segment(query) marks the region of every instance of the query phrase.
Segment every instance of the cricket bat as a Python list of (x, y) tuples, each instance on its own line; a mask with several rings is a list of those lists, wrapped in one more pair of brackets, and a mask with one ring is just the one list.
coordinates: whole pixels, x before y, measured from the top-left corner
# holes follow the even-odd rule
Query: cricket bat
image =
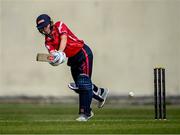
[(51, 54), (43, 53), (37, 53), (36, 60), (36, 61), (43, 62), (52, 62), (54, 58)]

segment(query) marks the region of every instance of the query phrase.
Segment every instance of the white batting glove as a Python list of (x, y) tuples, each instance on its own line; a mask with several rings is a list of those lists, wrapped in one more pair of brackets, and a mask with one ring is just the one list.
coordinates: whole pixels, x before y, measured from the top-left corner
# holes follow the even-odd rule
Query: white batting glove
[(57, 52), (60, 53), (61, 57), (60, 58), (60, 63), (64, 63), (67, 59), (66, 54), (64, 52), (60, 51)]
[(61, 64), (65, 62), (67, 58), (66, 59), (66, 54), (64, 52), (60, 51), (55, 51), (57, 52), (53, 52), (52, 54), (54, 58), (52, 62), (49, 63), (53, 66), (59, 66), (57, 65)]

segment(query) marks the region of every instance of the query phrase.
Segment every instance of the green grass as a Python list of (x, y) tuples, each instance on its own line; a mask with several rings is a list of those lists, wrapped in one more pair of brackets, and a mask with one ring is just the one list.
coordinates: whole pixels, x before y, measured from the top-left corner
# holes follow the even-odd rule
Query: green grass
[(98, 109), (93, 106), (95, 115), (92, 119), (87, 122), (77, 122), (74, 120), (77, 116), (78, 109), (78, 105), (72, 105), (50, 104), (41, 105), (39, 104), (0, 104), (0, 134), (14, 134), (12, 133), (21, 134), (55, 134), (59, 133), (68, 134), (96, 134), (100, 133), (103, 134), (132, 134), (130, 133), (137, 134), (159, 134), (180, 133), (180, 107), (176, 106), (167, 106), (167, 120), (158, 121), (153, 119), (154, 113), (153, 106), (132, 106), (122, 107), (118, 106), (116, 107), (106, 106), (102, 109)]

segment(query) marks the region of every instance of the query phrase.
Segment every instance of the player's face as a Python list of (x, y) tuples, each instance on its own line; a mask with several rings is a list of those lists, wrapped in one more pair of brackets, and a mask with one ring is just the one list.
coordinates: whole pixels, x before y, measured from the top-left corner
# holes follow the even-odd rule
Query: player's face
[(50, 24), (49, 24), (43, 28), (43, 30), (46, 34), (50, 34), (51, 30), (50, 29)]

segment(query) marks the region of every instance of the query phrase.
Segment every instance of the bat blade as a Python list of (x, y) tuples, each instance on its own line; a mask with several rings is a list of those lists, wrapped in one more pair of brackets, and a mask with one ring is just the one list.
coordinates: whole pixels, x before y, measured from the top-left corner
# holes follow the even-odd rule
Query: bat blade
[(43, 62), (52, 62), (53, 60), (53, 56), (49, 54), (43, 53), (38, 53), (36, 57), (36, 61)]

